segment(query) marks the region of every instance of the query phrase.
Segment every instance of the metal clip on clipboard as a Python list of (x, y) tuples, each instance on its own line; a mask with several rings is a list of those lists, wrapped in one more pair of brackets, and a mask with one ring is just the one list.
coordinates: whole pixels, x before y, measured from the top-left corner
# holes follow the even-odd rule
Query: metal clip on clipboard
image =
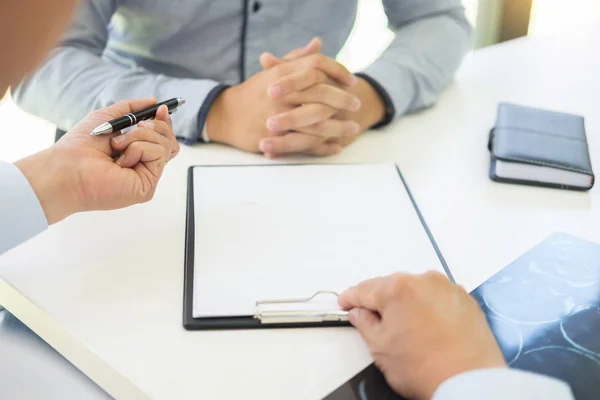
[(263, 324), (308, 323), (349, 321), (348, 311), (336, 309), (302, 309), (296, 310), (292, 309), (276, 310), (265, 310), (267, 306), (279, 305), (304, 304), (309, 303), (317, 296), (325, 294), (329, 294), (339, 296), (336, 292), (330, 291), (319, 291), (309, 298), (269, 300), (256, 301), (256, 311), (254, 318), (258, 319)]

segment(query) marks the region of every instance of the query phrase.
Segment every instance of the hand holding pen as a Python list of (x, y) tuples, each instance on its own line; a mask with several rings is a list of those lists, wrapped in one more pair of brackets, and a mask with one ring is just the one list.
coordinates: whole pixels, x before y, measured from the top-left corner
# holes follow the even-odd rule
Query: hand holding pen
[(167, 106), (161, 106), (155, 113), (155, 120), (142, 122), (126, 135), (112, 135), (90, 136), (92, 129), (102, 122), (112, 120), (129, 113), (139, 112), (156, 104), (156, 98), (143, 99), (122, 101), (109, 107), (94, 111), (74, 127), (53, 146), (36, 154), (18, 161), (16, 165), (28, 179), (39, 200), (49, 224), (55, 223), (72, 214), (83, 211), (116, 209), (147, 201), (152, 198), (167, 161), (175, 157), (179, 150), (179, 145), (174, 134)]

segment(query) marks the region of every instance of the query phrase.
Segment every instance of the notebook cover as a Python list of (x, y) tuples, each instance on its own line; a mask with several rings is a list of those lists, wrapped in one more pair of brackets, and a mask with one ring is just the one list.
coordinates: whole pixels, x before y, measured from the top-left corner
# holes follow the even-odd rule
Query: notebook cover
[[(556, 112), (505, 103), (500, 103), (498, 107), (497, 122), (490, 134), (489, 147), (492, 158), (490, 173), (490, 178), (496, 181), (577, 190), (589, 190), (593, 185), (594, 179), (585, 130), (584, 117), (576, 115)], [(592, 184), (588, 187), (577, 187), (524, 180), (500, 178), (495, 173), (495, 160), (536, 165), (582, 173), (592, 177)]]
[[(551, 376), (567, 382), (578, 400), (598, 399), (600, 391), (600, 245), (562, 233), (555, 233), (478, 287), (472, 294), (482, 308), (510, 367)], [(325, 400), (349, 399), (353, 400), (386, 399), (400, 399), (389, 387), (373, 363), (328, 396)]]

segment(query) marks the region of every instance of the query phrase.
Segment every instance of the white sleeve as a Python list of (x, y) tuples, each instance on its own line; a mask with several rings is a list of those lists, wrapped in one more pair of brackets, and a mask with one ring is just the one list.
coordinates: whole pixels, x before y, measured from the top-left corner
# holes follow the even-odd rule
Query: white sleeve
[(18, 168), (11, 164), (0, 162), (0, 254), (12, 248), (43, 231), (48, 227), (47, 219), (40, 203), (34, 191), (25, 177)]
[(558, 400), (574, 400), (571, 390), (567, 384), (556, 379), (532, 373), (504, 368), (486, 369), (466, 372), (449, 379), (440, 386), (435, 393), (432, 400), (478, 399), (497, 400), (526, 400), (533, 399)]

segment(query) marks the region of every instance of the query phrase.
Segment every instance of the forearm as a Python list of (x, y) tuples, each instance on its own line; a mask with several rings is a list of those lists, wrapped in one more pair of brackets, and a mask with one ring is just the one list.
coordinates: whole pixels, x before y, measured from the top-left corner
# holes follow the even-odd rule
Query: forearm
[(91, 111), (108, 106), (123, 99), (143, 98), (154, 95), (159, 101), (174, 97), (182, 97), (186, 99), (186, 106), (181, 108), (174, 120), (174, 129), (178, 136), (191, 142), (198, 139), (203, 121), (199, 120), (201, 110), (207, 96), (219, 83), (208, 80), (174, 78), (148, 72), (142, 69), (129, 69), (110, 63), (87, 51), (72, 47), (62, 47), (54, 50), (51, 56), (39, 70), (25, 81), (14, 91), (13, 95), (18, 104), (29, 112), (49, 120), (64, 130), (69, 130)]
[(48, 224), (42, 207), (35, 193), (27, 179), (17, 167), (11, 164), (0, 162), (0, 254), (3, 253), (43, 231), (47, 228)]
[(77, 206), (77, 171), (72, 165), (68, 165), (68, 160), (63, 159), (61, 155), (55, 153), (56, 149), (53, 145), (52, 147), (22, 159), (18, 161), (14, 164), (20, 171), (27, 180), (36, 197), (43, 210), (45, 218), (48, 224), (51, 225), (78, 211)]
[(383, 54), (370, 66), (362, 72), (380, 84), (385, 90), (391, 101), (393, 118), (434, 104), (442, 91), (452, 80), (453, 76), (469, 47), (470, 37), (470, 27), (465, 17), (463, 8), (459, 6), (444, 11), (427, 13), (408, 21), (400, 21), (400, 10), (387, 10), (391, 25), (395, 28), (395, 38)]

